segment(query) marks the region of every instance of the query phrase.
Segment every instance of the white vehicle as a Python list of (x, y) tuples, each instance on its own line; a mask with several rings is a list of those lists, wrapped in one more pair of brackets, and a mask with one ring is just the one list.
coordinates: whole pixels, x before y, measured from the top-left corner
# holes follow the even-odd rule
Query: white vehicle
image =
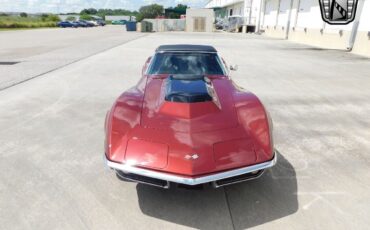
[(94, 24), (94, 26), (99, 26), (99, 24), (95, 21), (92, 20), (87, 22)]

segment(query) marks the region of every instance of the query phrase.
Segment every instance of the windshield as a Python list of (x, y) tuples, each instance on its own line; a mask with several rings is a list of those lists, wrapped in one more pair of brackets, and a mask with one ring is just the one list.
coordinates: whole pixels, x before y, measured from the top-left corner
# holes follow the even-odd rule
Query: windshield
[(224, 75), (223, 68), (219, 59), (218, 55), (214, 53), (185, 53), (168, 52), (164, 53), (157, 53), (154, 58), (153, 62), (149, 71), (149, 74), (180, 74), (203, 75)]

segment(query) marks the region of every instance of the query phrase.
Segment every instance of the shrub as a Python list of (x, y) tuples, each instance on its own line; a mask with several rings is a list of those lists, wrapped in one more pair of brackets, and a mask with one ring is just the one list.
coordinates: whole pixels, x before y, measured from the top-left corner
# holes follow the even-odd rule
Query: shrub
[(0, 16), (0, 28), (29, 28), (48, 27), (54, 27), (56, 26), (56, 22), (59, 21), (59, 17), (55, 15), (53, 15), (43, 14), (45, 15), (28, 17), (12, 16)]
[(49, 14), (46, 21), (56, 22), (60, 21), (60, 20), (59, 16), (53, 14)]

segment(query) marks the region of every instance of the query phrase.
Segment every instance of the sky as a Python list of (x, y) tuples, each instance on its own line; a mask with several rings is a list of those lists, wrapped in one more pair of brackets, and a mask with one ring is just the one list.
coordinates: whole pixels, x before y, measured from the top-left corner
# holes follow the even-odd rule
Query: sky
[(131, 10), (138, 10), (141, 6), (150, 4), (155, 3), (165, 6), (165, 7), (174, 6), (178, 4), (185, 4), (191, 7), (204, 7), (208, 0), (0, 0), (0, 12), (18, 12), (37, 13), (41, 12), (60, 13), (75, 12), (79, 12), (83, 9), (88, 8), (94, 8), (98, 9), (102, 8), (117, 9), (117, 8)]

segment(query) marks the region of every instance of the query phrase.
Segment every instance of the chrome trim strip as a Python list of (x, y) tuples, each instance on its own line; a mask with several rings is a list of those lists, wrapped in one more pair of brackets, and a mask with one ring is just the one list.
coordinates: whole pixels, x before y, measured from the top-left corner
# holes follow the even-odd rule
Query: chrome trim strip
[(269, 161), (254, 165), (227, 171), (199, 177), (193, 178), (186, 177), (160, 172), (150, 170), (136, 167), (128, 165), (118, 163), (110, 161), (105, 157), (105, 164), (109, 167), (113, 169), (120, 170), (127, 173), (131, 173), (153, 178), (181, 184), (192, 185), (197, 185), (215, 181), (244, 174), (252, 172), (269, 168), (275, 165), (277, 161), (277, 155), (275, 150), (274, 158), (270, 161)]

